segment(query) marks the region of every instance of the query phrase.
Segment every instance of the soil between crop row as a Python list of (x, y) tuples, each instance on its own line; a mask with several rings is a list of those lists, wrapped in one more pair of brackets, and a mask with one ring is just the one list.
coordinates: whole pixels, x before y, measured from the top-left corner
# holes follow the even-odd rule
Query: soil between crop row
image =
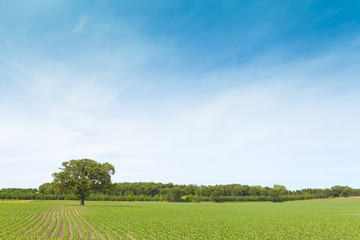
[(90, 221), (91, 216), (96, 213), (83, 206), (64, 206), (58, 205), (56, 206), (49, 206), (41, 209), (27, 216), (25, 220), (20, 221), (17, 229), (11, 237), (41, 238), (48, 239), (59, 239), (65, 238), (67, 239), (76, 238), (83, 239), (81, 238), (100, 239), (110, 239), (115, 240), (116, 238), (109, 233), (105, 231), (95, 223)]

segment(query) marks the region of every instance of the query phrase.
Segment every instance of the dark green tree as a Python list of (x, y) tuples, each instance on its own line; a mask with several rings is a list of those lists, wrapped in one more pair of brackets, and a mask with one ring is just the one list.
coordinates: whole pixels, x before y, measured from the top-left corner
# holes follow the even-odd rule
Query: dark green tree
[(109, 193), (112, 189), (113, 185), (111, 182), (111, 177), (115, 172), (114, 166), (106, 162), (102, 164), (95, 161), (91, 159), (81, 159), (77, 160), (71, 160), (67, 162), (63, 162), (60, 168), (61, 172), (54, 173), (51, 175), (55, 178), (52, 183), (53, 187), (56, 192), (70, 193), (71, 192), (75, 193), (81, 200), (81, 205), (84, 205), (85, 198), (89, 196), (90, 191), (100, 191), (105, 193)]
[(233, 188), (232, 193), (233, 196), (242, 196), (243, 194), (243, 188), (241, 186), (237, 186)]
[(215, 189), (212, 193), (210, 197), (210, 199), (214, 202), (219, 202), (221, 201), (219, 197), (221, 196), (221, 192), (217, 189)]
[(345, 197), (349, 197), (351, 194), (352, 190), (353, 189), (347, 186), (344, 186), (342, 189), (340, 196)]
[(324, 198), (328, 198), (331, 197), (331, 193), (332, 193), (330, 189), (328, 188), (327, 188), (323, 190), (323, 194)]
[(281, 200), (280, 196), (285, 195), (286, 195), (287, 191), (285, 187), (286, 186), (280, 185), (274, 185), (273, 188), (270, 189), (268, 193), (269, 195), (269, 199), (274, 202), (280, 202)]
[(331, 186), (332, 196), (335, 197), (339, 197), (344, 187), (342, 186), (337, 185), (332, 187)]
[(168, 193), (169, 194), (168, 196), (168, 200), (172, 202), (180, 202), (182, 200), (181, 197), (181, 188), (177, 187), (173, 187), (175, 188), (171, 188)]
[(40, 186), (39, 187), (39, 192), (43, 194), (54, 194), (54, 192), (53, 185), (50, 183), (45, 183)]

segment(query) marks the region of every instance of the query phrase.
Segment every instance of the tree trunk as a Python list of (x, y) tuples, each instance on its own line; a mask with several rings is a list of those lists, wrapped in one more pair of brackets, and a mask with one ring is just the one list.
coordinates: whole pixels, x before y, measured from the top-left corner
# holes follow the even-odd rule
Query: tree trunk
[(81, 205), (84, 205), (84, 199), (86, 198), (82, 197), (81, 198)]

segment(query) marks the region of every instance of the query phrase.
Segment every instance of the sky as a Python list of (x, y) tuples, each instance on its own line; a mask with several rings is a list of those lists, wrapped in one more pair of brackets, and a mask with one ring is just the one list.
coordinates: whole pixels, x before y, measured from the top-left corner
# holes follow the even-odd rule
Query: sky
[(291, 190), (305, 188), (325, 188), (338, 185), (360, 188), (359, 174), (360, 168), (360, 3), (356, 1), (310, 1), (260, 0), (256, 1), (160, 0), (149, 1), (103, 0), (76, 1), (66, 0), (3, 0), (0, 4), (0, 187), (36, 188), (46, 182), (52, 182), (52, 173), (59, 171), (62, 162), (74, 159), (89, 158), (113, 164), (115, 168), (114, 182), (154, 182), (207, 185), (236, 183), (240, 184), (270, 186), (281, 183)]

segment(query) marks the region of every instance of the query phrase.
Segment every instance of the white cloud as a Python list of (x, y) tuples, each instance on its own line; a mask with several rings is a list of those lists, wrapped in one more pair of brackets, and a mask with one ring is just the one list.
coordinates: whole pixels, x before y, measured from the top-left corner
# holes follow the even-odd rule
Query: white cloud
[[(115, 89), (105, 86), (99, 82), (74, 84), (62, 87), (58, 80), (47, 86), (43, 97), (43, 83), (29, 90), (34, 98), (38, 94), (43, 101), (41, 114), (19, 113), (3, 112), (4, 118), (0, 119), (2, 136), (0, 142), (2, 149), (1, 164), (7, 164), (1, 175), (3, 186), (8, 187), (12, 184), (24, 186), (23, 178), (10, 174), (15, 165), (19, 172), (23, 172), (35, 164), (40, 169), (27, 174), (32, 180), (27, 181), (28, 186), (35, 186), (51, 179), (50, 175), (64, 161), (74, 158), (88, 157), (113, 163), (117, 170), (116, 181), (154, 181), (208, 184), (240, 182), (238, 183), (269, 185), (276, 183), (284, 184), (292, 188), (310, 186), (328, 186), (329, 182), (341, 181), (341, 178), (333, 175), (332, 170), (337, 167), (360, 167), (354, 163), (360, 154), (355, 143), (360, 142), (360, 130), (357, 123), (360, 119), (358, 108), (359, 99), (328, 96), (321, 91), (298, 89), (294, 86), (274, 84), (260, 86), (256, 84), (221, 92), (209, 101), (184, 108), (178, 101), (163, 102), (151, 107), (160, 109), (154, 113), (134, 104), (132, 111), (122, 111), (125, 107), (119, 101)], [(318, 181), (312, 182), (319, 175), (325, 183)], [(56, 96), (57, 100), (51, 100), (52, 96)], [(37, 177), (41, 170), (42, 177)]]
[(85, 27), (88, 21), (88, 16), (81, 16), (78, 21), (76, 26), (70, 31), (69, 35), (78, 33), (80, 31)]
[[(353, 82), (358, 73), (354, 67), (324, 74), (324, 71), (336, 61), (329, 53), (314, 59), (279, 65), (261, 64), (256, 63), (243, 69), (220, 70), (204, 75), (201, 81), (197, 76), (188, 76), (187, 83), (170, 79), (162, 86), (162, 79), (147, 77), (142, 81), (143, 73), (126, 74), (122, 67), (137, 65), (137, 60), (128, 66), (124, 56), (102, 54), (99, 62), (110, 63), (109, 67), (88, 71), (76, 71), (71, 67), (54, 63), (40, 62), (29, 66), (15, 62), (17, 83), (14, 87), (13, 93), (0, 96), (0, 153), (0, 187), (35, 187), (51, 179), (51, 173), (57, 170), (62, 161), (86, 157), (113, 163), (117, 171), (114, 181), (152, 181), (207, 184), (233, 183), (271, 185), (276, 183), (283, 184), (293, 189), (303, 187), (328, 187), (335, 184), (341, 184), (359, 187), (352, 174), (360, 165), (356, 162), (360, 155), (356, 142), (360, 142), (360, 128), (358, 124), (360, 118), (358, 90)], [(344, 173), (336, 174), (336, 168)], [(346, 76), (343, 82), (341, 76)]]

